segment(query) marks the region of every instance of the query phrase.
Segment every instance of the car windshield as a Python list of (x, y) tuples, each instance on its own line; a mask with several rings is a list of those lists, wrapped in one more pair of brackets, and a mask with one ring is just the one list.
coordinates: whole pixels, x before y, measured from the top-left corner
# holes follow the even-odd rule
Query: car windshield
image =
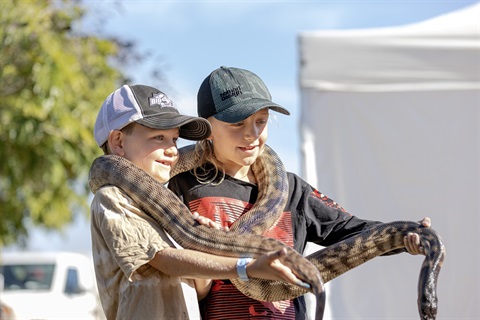
[(4, 280), (4, 285), (3, 287), (4, 291), (25, 290), (48, 290), (51, 288), (54, 269), (54, 264), (19, 264), (13, 265), (6, 265), (0, 266), (0, 273), (3, 274)]

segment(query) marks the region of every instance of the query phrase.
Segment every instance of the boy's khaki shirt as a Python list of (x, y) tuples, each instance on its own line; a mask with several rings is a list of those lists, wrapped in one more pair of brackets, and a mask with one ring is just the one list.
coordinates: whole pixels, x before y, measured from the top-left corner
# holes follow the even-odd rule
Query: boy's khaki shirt
[(98, 290), (104, 311), (108, 319), (200, 319), (196, 294), (192, 280), (169, 276), (159, 271), (148, 264), (157, 252), (164, 248), (173, 246), (165, 232), (160, 228), (156, 222), (136, 207), (135, 203), (117, 187), (107, 186), (98, 190), (92, 202), (91, 207), (92, 250)]

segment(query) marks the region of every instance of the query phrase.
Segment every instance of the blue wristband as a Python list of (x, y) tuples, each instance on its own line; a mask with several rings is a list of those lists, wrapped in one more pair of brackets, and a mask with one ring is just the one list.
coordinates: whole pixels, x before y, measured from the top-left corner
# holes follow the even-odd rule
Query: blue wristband
[(252, 258), (239, 258), (237, 261), (236, 267), (237, 273), (239, 277), (240, 280), (245, 281), (249, 280), (246, 270), (246, 267), (248, 263), (252, 261)]

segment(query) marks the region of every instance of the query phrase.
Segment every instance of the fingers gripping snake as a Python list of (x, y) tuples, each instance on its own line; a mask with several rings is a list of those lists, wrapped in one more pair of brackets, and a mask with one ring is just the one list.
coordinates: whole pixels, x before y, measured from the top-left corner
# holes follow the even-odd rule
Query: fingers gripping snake
[[(267, 146), (252, 167), (259, 186), (257, 201), (251, 209), (236, 221), (229, 232), (213, 229), (200, 225), (192, 218), (189, 210), (178, 197), (167, 188), (130, 162), (124, 158), (112, 155), (101, 156), (93, 161), (89, 175), (89, 185), (93, 193), (103, 186), (114, 185), (126, 192), (145, 213), (149, 215), (184, 248), (201, 251), (220, 256), (239, 257), (256, 257), (269, 252), (286, 248), (287, 254), (281, 258), (282, 263), (291, 268), (298, 277), (309, 283), (316, 298), (316, 320), (322, 319), (325, 305), (325, 296), (324, 283), (329, 281), (369, 260), (392, 250), (404, 247), (403, 237), (410, 232), (418, 233), (421, 239), (421, 243), (426, 249), (426, 256), (422, 266), (418, 283), (418, 306), (421, 319), (432, 320), (436, 318), (437, 308), (436, 286), (445, 253), (444, 245), (437, 233), (431, 228), (425, 228), (415, 222), (401, 221), (377, 225), (371, 229), (314, 253), (305, 258), (293, 249), (280, 241), (260, 236), (273, 225), (285, 206), (288, 193), (288, 182), (285, 169), (281, 161), (273, 150)], [(275, 301), (291, 299), (307, 293), (305, 289), (279, 281), (273, 281), (261, 279), (251, 279), (245, 282), (232, 278), (232, 283), (243, 293), (255, 299), (263, 301)], [(196, 164), (193, 145), (180, 149), (180, 160), (172, 171), (171, 176), (192, 169)]]

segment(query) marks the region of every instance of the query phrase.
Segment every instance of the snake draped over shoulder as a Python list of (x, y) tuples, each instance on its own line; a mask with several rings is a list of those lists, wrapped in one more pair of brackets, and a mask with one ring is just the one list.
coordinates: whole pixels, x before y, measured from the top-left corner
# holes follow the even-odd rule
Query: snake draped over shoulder
[[(275, 223), (285, 206), (288, 193), (288, 182), (285, 169), (277, 154), (267, 145), (264, 150), (252, 167), (257, 180), (259, 190), (257, 200), (253, 207), (236, 221), (229, 232), (213, 229), (200, 225), (193, 219), (187, 206), (172, 192), (145, 172), (123, 157), (108, 155), (101, 156), (93, 161), (89, 174), (89, 186), (93, 193), (103, 186), (112, 185), (121, 189), (133, 199), (142, 211), (150, 216), (184, 248), (200, 251), (220, 256), (237, 257), (257, 257), (263, 254), (285, 248), (288, 253), (280, 259), (282, 263), (290, 268), (301, 279), (309, 284), (316, 299), (316, 312), (315, 319), (319, 320), (323, 318), (325, 303), (325, 293), (324, 284), (361, 264), (387, 252), (404, 247), (403, 237), (411, 232), (418, 233), (426, 253), (418, 281), (418, 307), (421, 320), (436, 320), (437, 308), (437, 299), (436, 290), (438, 277), (445, 254), (445, 248), (441, 239), (434, 229), (422, 227), (418, 222), (399, 221), (377, 225), (359, 234), (304, 257), (289, 246), (278, 240), (261, 236), (261, 234)], [(260, 301), (277, 301), (291, 299), (307, 293), (305, 289), (280, 281), (274, 281), (254, 278), (247, 281), (231, 279), (233, 284), (244, 294)], [(194, 144), (180, 149), (180, 159), (172, 171), (172, 175), (195, 168), (197, 161), (195, 157)]]

